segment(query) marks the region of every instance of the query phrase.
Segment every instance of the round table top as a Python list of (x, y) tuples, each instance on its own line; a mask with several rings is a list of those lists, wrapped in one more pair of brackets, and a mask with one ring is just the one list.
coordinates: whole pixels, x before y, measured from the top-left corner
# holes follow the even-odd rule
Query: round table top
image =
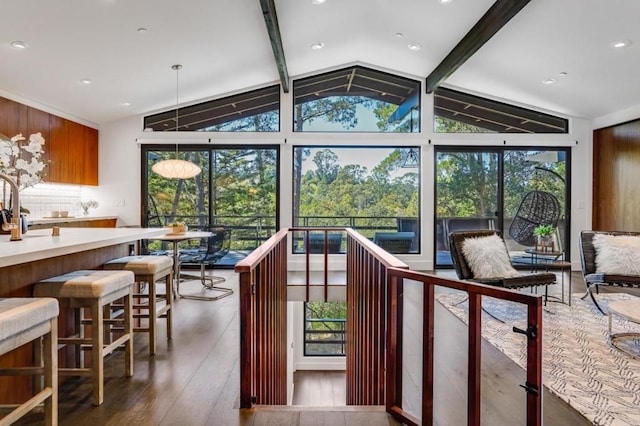
[(640, 323), (640, 299), (630, 299), (628, 300), (623, 300), (610, 302), (608, 305), (609, 312), (617, 314), (623, 317), (629, 321), (636, 323)]
[(169, 233), (151, 238), (151, 239), (167, 241), (180, 241), (189, 239), (193, 239), (210, 237), (212, 234), (212, 232), (206, 231), (189, 231), (181, 233)]
[(559, 256), (563, 254), (563, 252), (559, 251), (546, 251), (534, 248), (527, 248), (523, 251), (528, 254), (538, 255)]

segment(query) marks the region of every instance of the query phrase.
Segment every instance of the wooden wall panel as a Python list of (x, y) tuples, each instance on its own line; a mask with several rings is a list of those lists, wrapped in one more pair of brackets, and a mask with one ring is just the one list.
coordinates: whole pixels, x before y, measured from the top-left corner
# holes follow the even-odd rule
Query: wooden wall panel
[(594, 131), (593, 164), (593, 205), (592, 229), (599, 230), (640, 231), (640, 164), (640, 119), (630, 122)]

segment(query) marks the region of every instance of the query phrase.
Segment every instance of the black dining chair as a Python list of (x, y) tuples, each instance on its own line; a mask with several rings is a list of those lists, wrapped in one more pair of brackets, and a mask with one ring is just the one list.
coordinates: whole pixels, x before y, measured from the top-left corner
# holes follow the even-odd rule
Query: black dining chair
[[(228, 254), (230, 249), (231, 233), (231, 229), (220, 227), (220, 225), (215, 225), (206, 230), (212, 234), (208, 237), (201, 238), (197, 248), (180, 250), (179, 261), (181, 272), (180, 276), (195, 279), (200, 279), (204, 290), (213, 290), (221, 293), (215, 296), (179, 294), (179, 281), (177, 284), (177, 292), (180, 297), (201, 300), (217, 300), (230, 295), (234, 292), (232, 289), (216, 285), (227, 280), (226, 278), (205, 273), (208, 266), (212, 267)], [(195, 276), (182, 273), (182, 267), (188, 267), (190, 266), (197, 266), (200, 270), (200, 276)]]

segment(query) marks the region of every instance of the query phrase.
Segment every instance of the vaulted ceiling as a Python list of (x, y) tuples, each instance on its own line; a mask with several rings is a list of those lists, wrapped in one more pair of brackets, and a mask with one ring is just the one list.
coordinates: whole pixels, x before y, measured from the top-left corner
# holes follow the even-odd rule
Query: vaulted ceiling
[[(180, 104), (192, 103), (279, 82), (284, 70), (291, 78), (342, 68), (350, 64), (360, 64), (422, 80), (424, 90), (427, 77), (445, 86), (565, 115), (591, 119), (640, 104), (640, 86), (636, 83), (640, 62), (640, 3), (636, 0), (530, 0), (452, 0), (443, 4), (440, 0), (327, 0), (321, 5), (312, 0), (71, 0), (2, 0), (3, 23), (0, 27), (0, 95), (39, 104), (98, 125), (131, 116), (153, 112), (176, 105), (176, 72), (171, 69), (172, 64), (183, 64), (178, 80)], [(521, 2), (525, 6), (491, 37), (486, 34), (495, 21), (480, 25), (473, 38), (463, 38), (492, 7), (508, 8)], [(457, 44), (472, 46), (484, 37), (489, 39), (457, 67), (438, 67)], [(283, 61), (276, 61), (266, 22), (277, 16)], [(631, 41), (630, 47), (615, 49), (611, 43), (621, 40)], [(27, 42), (28, 48), (20, 49), (10, 46), (13, 41)], [(324, 43), (321, 49), (310, 48), (316, 43)], [(408, 49), (409, 44), (421, 46), (419, 50)]]

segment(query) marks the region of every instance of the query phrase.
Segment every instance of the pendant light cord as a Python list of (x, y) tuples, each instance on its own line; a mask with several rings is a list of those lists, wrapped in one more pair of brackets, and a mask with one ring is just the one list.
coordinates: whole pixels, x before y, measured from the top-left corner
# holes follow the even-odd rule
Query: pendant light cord
[[(182, 65), (178, 64), (172, 65), (172, 69), (176, 71), (176, 106), (175, 131), (178, 132), (179, 130), (179, 115), (178, 111), (179, 105), (179, 71), (182, 67)], [(176, 142), (176, 159), (178, 159), (178, 142)]]

